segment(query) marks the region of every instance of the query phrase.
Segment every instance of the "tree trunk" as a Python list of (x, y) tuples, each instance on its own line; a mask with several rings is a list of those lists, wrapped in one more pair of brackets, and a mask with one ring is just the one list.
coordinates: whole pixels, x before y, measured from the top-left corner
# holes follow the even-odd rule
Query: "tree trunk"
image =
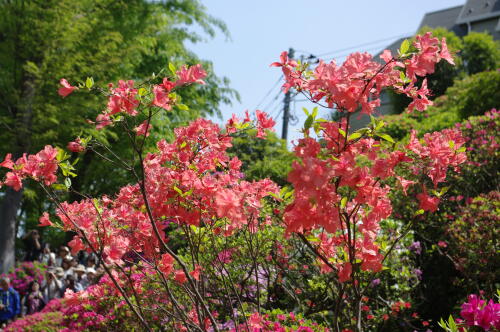
[(16, 191), (9, 187), (6, 191), (4, 196), (0, 203), (0, 274), (7, 273), (10, 268), (14, 266), (15, 260), (15, 229), (17, 213), (20, 207), (22, 199), (22, 190)]

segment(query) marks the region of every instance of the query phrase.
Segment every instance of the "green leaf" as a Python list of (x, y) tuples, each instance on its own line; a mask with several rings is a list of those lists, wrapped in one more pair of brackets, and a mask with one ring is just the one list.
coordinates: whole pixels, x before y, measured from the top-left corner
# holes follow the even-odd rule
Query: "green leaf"
[(57, 148), (57, 152), (56, 159), (58, 162), (61, 162), (69, 158), (69, 154), (64, 150), (59, 148)]
[(314, 120), (313, 116), (311, 115), (309, 115), (306, 120), (304, 124), (304, 129), (306, 129), (306, 130), (310, 128), (311, 128), (312, 124)]
[(302, 108), (303, 112), (307, 115), (305, 116), (309, 116), (309, 110), (308, 112), (307, 108), (304, 107)]
[(423, 214), (424, 214), (425, 211), (422, 209), (420, 209), (416, 211), (415, 215), (417, 216)]
[(377, 121), (375, 128), (376, 131), (381, 129), (385, 124), (385, 122), (381, 120), (379, 121)]
[(343, 197), (341, 200), (340, 208), (341, 206), (341, 208), (345, 208), (347, 203), (347, 199), (348, 201), (347, 197)]
[(180, 110), (185, 111), (189, 110), (189, 107), (187, 105), (183, 104), (178, 104), (176, 105)]
[(306, 238), (308, 242), (317, 242), (321, 241), (317, 238), (311, 235), (309, 236), (306, 237)]
[(64, 183), (65, 187), (69, 189), (71, 186), (71, 179), (68, 177), (66, 177), (64, 181)]
[(147, 90), (144, 88), (140, 88), (138, 91), (139, 96), (143, 96), (147, 94)]
[(85, 86), (89, 89), (91, 89), (94, 84), (94, 81), (92, 77), (87, 77), (85, 84)]
[(376, 135), (383, 139), (392, 143), (395, 144), (395, 141), (394, 140), (390, 135), (386, 134), (378, 134)]
[(181, 189), (174, 185), (173, 189), (180, 195), (183, 196), (184, 193), (183, 192)]
[(171, 63), (168, 63), (168, 67), (169, 69), (172, 73), (173, 74), (175, 75), (176, 74), (176, 70), (175, 66)]
[(312, 113), (313, 118), (315, 118), (317, 115), (318, 111), (318, 107), (317, 106), (313, 108)]
[(343, 129), (339, 128), (338, 130), (340, 134), (344, 137), (346, 137), (346, 133)]
[(316, 134), (319, 135), (320, 132), (323, 127), (322, 126), (320, 122), (314, 122), (313, 127)]
[(400, 55), (404, 55), (405, 54), (409, 51), (410, 45), (410, 44), (408, 40), (409, 39), (405, 39), (402, 43), (399, 50)]
[(58, 190), (67, 191), (67, 187), (63, 184), (57, 183), (53, 184), (51, 186), (54, 190)]
[(356, 132), (354, 133), (350, 135), (349, 134), (348, 141), (351, 141), (359, 138), (363, 135), (359, 132)]

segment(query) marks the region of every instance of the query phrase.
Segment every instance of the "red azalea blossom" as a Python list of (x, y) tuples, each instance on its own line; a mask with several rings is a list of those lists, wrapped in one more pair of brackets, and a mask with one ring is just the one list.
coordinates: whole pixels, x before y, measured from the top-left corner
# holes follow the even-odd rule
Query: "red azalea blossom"
[(51, 226), (53, 225), (49, 218), (49, 214), (46, 212), (45, 211), (39, 219), (39, 226), (43, 227), (47, 226)]
[(60, 84), (63, 86), (58, 90), (59, 96), (60, 94), (63, 98), (67, 96), (73, 92), (73, 91), (78, 88), (74, 86), (71, 86), (67, 80), (63, 78), (60, 80)]
[(138, 136), (144, 136), (148, 137), (150, 135), (150, 131), (152, 127), (151, 123), (147, 120), (146, 120), (143, 122), (138, 126), (134, 128), (134, 130)]
[(67, 147), (71, 152), (80, 153), (84, 151), (85, 151), (85, 147), (81, 144), (81, 142), (79, 138), (75, 139), (77, 140), (68, 143)]
[(202, 69), (201, 64), (199, 64), (190, 67), (182, 66), (181, 70), (177, 71), (177, 74), (179, 78), (175, 83), (176, 86), (178, 86), (192, 83), (205, 84), (205, 83), (202, 79), (206, 77), (207, 73)]
[(424, 192), (425, 193), (421, 193), (417, 194), (417, 200), (418, 198), (420, 204), (419, 207), (425, 211), (429, 211), (434, 212), (437, 210), (439, 203), (440, 199), (437, 197), (432, 197), (428, 195)]

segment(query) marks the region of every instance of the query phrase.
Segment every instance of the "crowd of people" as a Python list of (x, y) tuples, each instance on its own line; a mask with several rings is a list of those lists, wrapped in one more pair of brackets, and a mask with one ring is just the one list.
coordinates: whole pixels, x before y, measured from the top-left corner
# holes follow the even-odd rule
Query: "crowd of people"
[(35, 313), (41, 310), (51, 299), (63, 297), (66, 290), (70, 289), (74, 292), (78, 292), (84, 290), (89, 286), (98, 282), (99, 278), (105, 273), (97, 256), (81, 251), (77, 255), (73, 256), (67, 246), (61, 246), (57, 252), (52, 251), (48, 243), (42, 243), (39, 234), (35, 229), (24, 236), (23, 239), (25, 246), (25, 261), (37, 261), (43, 263), (47, 268), (45, 275), (41, 283), (35, 280), (31, 284), (27, 293), (21, 297), (17, 291), (11, 286), (11, 280), (7, 277), (0, 278), (0, 330), (4, 326), (18, 317)]

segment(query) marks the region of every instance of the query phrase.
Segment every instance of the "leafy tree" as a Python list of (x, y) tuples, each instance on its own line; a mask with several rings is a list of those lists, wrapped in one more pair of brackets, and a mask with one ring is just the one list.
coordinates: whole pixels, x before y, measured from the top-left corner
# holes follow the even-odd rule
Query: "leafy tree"
[(243, 162), (242, 169), (246, 176), (250, 180), (256, 180), (264, 178), (269, 178), (281, 186), (288, 184), (287, 176), (291, 169), (292, 161), (295, 159), (292, 153), (287, 150), (286, 141), (278, 138), (276, 134), (269, 132), (265, 140), (255, 137), (255, 135), (249, 135), (249, 137), (238, 137), (233, 140), (233, 146), (230, 150), (230, 153), (237, 156)]
[(500, 62), (500, 45), (497, 40), (496, 42), (491, 35), (484, 33), (472, 32), (463, 38), (463, 47), (461, 55), (466, 66), (467, 72), (469, 74), (473, 74), (485, 71), (489, 71), (498, 69)]
[[(212, 37), (217, 30), (227, 33), (223, 23), (206, 14), (205, 9), (197, 0), (148, 1), (144, 0), (81, 0), (13, 1), (1, 0), (0, 5), (0, 116), (0, 155), (4, 156), (7, 151), (13, 152), (13, 157), (38, 150), (46, 144), (63, 146), (78, 135), (91, 135), (107, 142), (119, 142), (125, 139), (117, 130), (103, 133), (82, 126), (89, 119), (93, 120), (99, 111), (98, 96), (83, 98), (77, 95), (67, 100), (57, 96), (58, 80), (63, 77), (77, 77), (82, 84), (91, 75), (96, 83), (116, 82), (119, 78), (153, 79), (150, 74), (159, 71), (169, 63), (176, 65), (182, 63), (193, 64), (201, 61), (183, 45), (186, 41), (199, 42), (207, 35)], [(4, 271), (14, 263), (13, 252), (16, 220), (22, 220), (24, 224), (36, 222), (41, 210), (47, 208), (48, 202), (40, 197), (38, 188), (29, 186), (23, 191), (17, 192), (7, 189), (1, 198), (0, 207), (0, 272)], [(227, 86), (227, 80), (210, 75), (205, 86), (188, 88), (179, 96), (185, 99), (189, 110), (179, 115), (166, 114), (152, 125), (158, 130), (166, 131), (173, 126), (203, 114), (218, 114), (220, 103), (228, 103), (233, 92)], [(94, 154), (86, 154), (78, 169), (79, 177), (74, 179), (73, 187), (78, 191), (84, 189), (91, 192), (109, 192), (119, 183), (126, 183), (128, 179), (111, 164), (96, 166)], [(193, 24), (201, 26), (204, 35), (194, 32), (188, 27)], [(117, 148), (127, 157), (126, 144), (118, 144)], [(207, 70), (211, 71), (210, 63), (202, 62)], [(76, 194), (69, 199), (78, 199)]]
[(425, 113), (402, 114), (386, 116), (383, 120), (388, 121), (384, 131), (396, 139), (402, 139), (409, 135), (410, 131), (414, 129), (421, 133), (431, 132), (448, 128), (472, 115), (480, 115), (489, 110), (499, 107), (500, 93), (500, 73), (497, 71), (490, 71), (475, 74), (456, 81), (447, 91), (446, 94), (436, 99), (433, 106), (429, 107)]

